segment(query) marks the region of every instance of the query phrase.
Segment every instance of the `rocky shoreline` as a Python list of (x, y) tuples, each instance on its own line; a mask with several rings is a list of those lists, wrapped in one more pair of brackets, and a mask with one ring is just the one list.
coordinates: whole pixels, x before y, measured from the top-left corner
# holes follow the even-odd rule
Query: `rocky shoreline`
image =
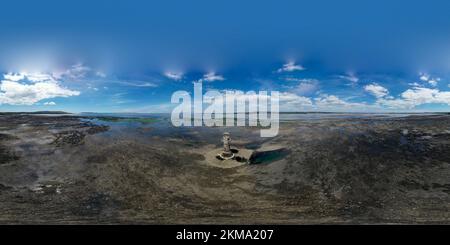
[[(450, 219), (450, 115), (417, 115), (395, 118), (374, 118), (306, 120), (282, 122), (279, 136), (269, 139), (258, 138), (259, 130), (250, 128), (201, 128), (179, 129), (153, 125), (153, 120), (131, 123), (127, 120), (110, 120), (104, 124), (95, 123), (94, 118), (69, 115), (54, 115), (50, 116), (8, 113), (0, 115), (0, 223), (41, 224), (103, 223), (107, 224), (128, 223), (170, 224), (189, 223), (235, 223), (239, 224), (268, 223), (297, 224), (348, 223), (448, 223)], [(220, 147), (220, 137), (225, 130), (232, 132), (235, 147), (262, 152), (275, 148), (283, 150), (281, 155), (261, 154), (272, 161), (230, 168), (218, 168), (206, 163), (205, 151)], [(121, 125), (124, 121), (132, 126)]]

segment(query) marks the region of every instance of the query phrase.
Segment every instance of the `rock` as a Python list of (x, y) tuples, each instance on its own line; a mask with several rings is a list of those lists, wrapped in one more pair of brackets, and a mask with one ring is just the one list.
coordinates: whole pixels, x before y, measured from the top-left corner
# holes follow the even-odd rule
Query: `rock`
[(83, 140), (86, 135), (82, 132), (74, 130), (70, 130), (72, 131), (66, 131), (56, 134), (56, 138), (53, 143), (54, 144), (58, 146), (69, 145), (79, 145), (83, 143)]

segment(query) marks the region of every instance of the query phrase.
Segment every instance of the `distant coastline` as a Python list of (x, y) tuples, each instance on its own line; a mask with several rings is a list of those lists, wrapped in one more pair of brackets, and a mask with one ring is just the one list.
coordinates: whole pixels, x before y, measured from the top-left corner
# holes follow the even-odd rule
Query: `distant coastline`
[[(33, 111), (29, 112), (20, 111), (16, 112), (0, 112), (0, 115), (21, 114), (42, 115), (46, 114), (51, 115), (67, 115), (71, 114), (80, 115), (89, 115), (89, 114), (93, 115), (97, 114), (102, 115), (108, 114), (109, 115), (113, 115), (115, 114), (120, 115), (129, 114), (127, 115), (154, 114), (170, 114), (170, 112), (165, 113), (157, 112), (153, 113), (149, 112), (150, 113), (130, 112), (82, 112), (76, 113), (61, 111)], [(308, 111), (306, 112), (279, 112), (279, 114), (283, 114), (287, 115), (292, 114), (292, 115), (299, 114), (371, 114), (375, 115), (380, 114), (413, 114), (411, 115), (418, 114), (450, 114), (450, 112), (430, 112), (432, 111), (426, 112), (342, 112), (320, 111)], [(244, 114), (252, 114), (247, 112)]]
[(38, 115), (43, 114), (74, 114), (72, 113), (61, 111), (35, 111), (33, 112), (0, 112), (0, 116), (2, 114), (34, 114)]

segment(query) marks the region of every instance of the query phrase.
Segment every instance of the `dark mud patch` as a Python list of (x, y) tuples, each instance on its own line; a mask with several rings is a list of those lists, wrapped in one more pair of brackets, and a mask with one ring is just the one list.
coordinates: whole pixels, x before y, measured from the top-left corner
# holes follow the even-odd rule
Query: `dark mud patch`
[(12, 135), (0, 133), (0, 141), (3, 141), (16, 139), (18, 138)]
[(5, 146), (5, 141), (16, 139), (18, 138), (16, 137), (8, 134), (0, 133), (0, 165), (3, 164), (13, 161), (18, 160), (20, 157), (15, 153), (9, 150), (8, 147)]
[(432, 188), (435, 189), (439, 189), (444, 192), (448, 194), (450, 193), (450, 184), (446, 184), (432, 183)]
[(194, 154), (190, 154), (189, 156), (192, 160), (197, 161), (201, 161), (205, 160), (205, 158), (202, 154), (192, 153)]
[(113, 216), (116, 211), (114, 210), (118, 210), (120, 205), (118, 201), (114, 199), (109, 195), (102, 193), (94, 193), (82, 201), (78, 207), (72, 208), (72, 213), (78, 216), (98, 216), (109, 217)]
[(8, 191), (12, 189), (12, 188), (13, 187), (9, 186), (6, 185), (0, 184), (0, 192), (3, 191)]
[(10, 163), (8, 162), (19, 160), (20, 158), (19, 156), (14, 153), (10, 151), (5, 147), (0, 145), (0, 165), (3, 164)]
[(106, 163), (107, 161), (107, 157), (104, 155), (92, 155), (88, 157), (87, 157), (86, 161), (89, 163)]

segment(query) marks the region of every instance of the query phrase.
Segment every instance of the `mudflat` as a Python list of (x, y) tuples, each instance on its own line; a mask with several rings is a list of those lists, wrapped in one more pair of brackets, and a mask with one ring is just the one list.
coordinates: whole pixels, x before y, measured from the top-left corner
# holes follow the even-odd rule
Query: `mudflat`
[[(10, 113), (0, 115), (0, 224), (128, 224), (216, 224), (310, 224), (335, 223), (339, 224), (422, 223), (450, 223), (450, 115), (443, 114), (394, 117), (372, 115), (353, 117), (325, 117), (312, 120), (282, 120), (279, 135), (273, 138), (259, 138), (259, 129), (247, 127), (204, 127), (174, 128), (166, 117), (127, 119), (69, 115), (41, 115)], [(248, 164), (223, 169), (208, 161), (208, 155), (220, 147), (222, 134), (226, 131), (231, 133), (233, 147), (253, 152), (252, 161)]]

